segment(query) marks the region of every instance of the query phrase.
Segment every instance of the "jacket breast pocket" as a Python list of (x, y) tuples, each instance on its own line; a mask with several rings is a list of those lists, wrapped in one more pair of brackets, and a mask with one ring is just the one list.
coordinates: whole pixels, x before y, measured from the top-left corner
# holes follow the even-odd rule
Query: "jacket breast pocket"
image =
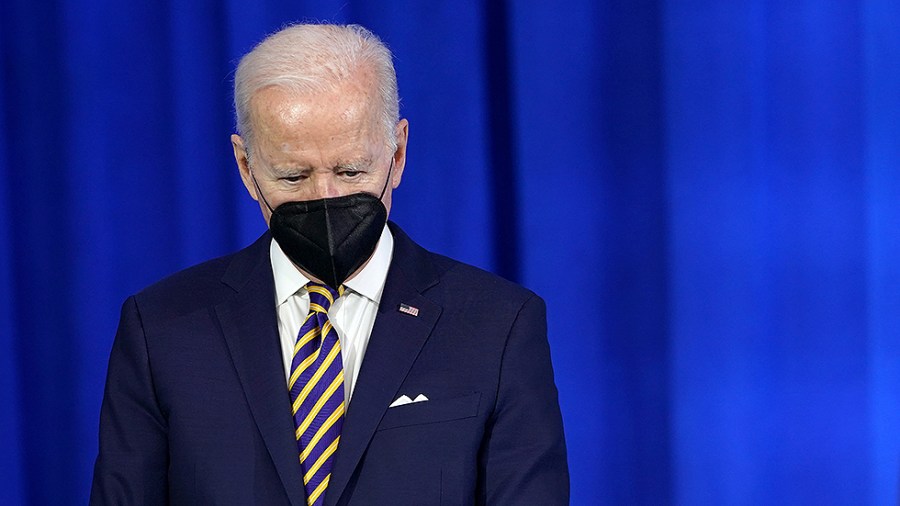
[(446, 399), (436, 399), (388, 408), (377, 430), (383, 430), (400, 427), (449, 421), (470, 418), (477, 415), (481, 396), (480, 391), (465, 396)]

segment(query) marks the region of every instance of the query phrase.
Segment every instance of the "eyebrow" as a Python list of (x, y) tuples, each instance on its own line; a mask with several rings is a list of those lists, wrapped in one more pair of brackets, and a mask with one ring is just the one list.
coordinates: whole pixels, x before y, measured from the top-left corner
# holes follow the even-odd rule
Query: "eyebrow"
[[(352, 161), (346, 161), (337, 163), (328, 169), (332, 171), (364, 168), (372, 165), (372, 158), (364, 156)], [(282, 165), (271, 165), (270, 168), (275, 175), (293, 174), (298, 172), (302, 172), (314, 170), (314, 167), (304, 164), (286, 164)]]
[(365, 157), (349, 162), (343, 162), (336, 165), (331, 170), (350, 169), (357, 169), (370, 166), (372, 165), (372, 159)]
[(269, 168), (272, 173), (277, 176), (281, 176), (291, 174), (295, 174), (301, 172), (312, 170), (312, 168), (308, 166), (300, 165), (285, 165), (279, 166), (273, 165), (269, 167)]

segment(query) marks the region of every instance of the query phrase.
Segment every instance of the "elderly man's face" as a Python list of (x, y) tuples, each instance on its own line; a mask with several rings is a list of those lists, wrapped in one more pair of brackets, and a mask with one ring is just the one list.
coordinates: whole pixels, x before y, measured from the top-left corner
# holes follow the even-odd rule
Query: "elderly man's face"
[[(254, 146), (244, 146), (243, 139), (236, 135), (232, 136), (235, 157), (245, 186), (252, 197), (258, 201), (267, 223), (272, 215), (263, 202), (251, 177), (251, 170), (265, 198), (273, 209), (286, 202), (341, 196), (361, 192), (379, 195), (387, 182), (382, 201), (390, 212), (392, 190), (399, 185), (404, 170), (408, 127), (406, 120), (401, 120), (396, 129), (397, 149), (392, 153), (379, 122), (378, 109), (374, 106), (371, 87), (350, 82), (331, 92), (298, 96), (277, 88), (267, 88), (257, 93), (251, 101)], [(392, 157), (393, 168), (387, 181)], [(249, 162), (245, 147), (250, 149)]]

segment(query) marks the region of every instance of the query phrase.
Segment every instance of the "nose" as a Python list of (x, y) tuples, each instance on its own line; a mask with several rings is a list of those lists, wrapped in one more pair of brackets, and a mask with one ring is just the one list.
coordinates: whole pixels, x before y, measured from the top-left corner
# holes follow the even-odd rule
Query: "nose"
[(316, 174), (312, 177), (313, 189), (314, 193), (313, 198), (317, 199), (337, 197), (340, 196), (336, 183), (334, 174)]

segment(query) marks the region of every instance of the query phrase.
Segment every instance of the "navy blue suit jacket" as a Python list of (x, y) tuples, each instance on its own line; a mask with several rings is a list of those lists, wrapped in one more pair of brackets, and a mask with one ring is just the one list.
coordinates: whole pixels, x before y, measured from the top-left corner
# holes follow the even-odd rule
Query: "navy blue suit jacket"
[[(424, 250), (391, 223), (396, 245), (381, 303), (346, 418), (325, 500), (328, 505), (526, 504), (549, 505), (568, 504), (568, 476), (563, 431), (549, 355), (544, 302), (536, 295), (496, 276)], [(243, 251), (179, 272), (126, 300), (111, 355), (101, 416), (99, 453), (95, 468), (90, 504), (306, 505), (279, 343), (268, 233)], [(424, 393), (429, 401), (388, 408), (400, 394), (413, 398)], [(402, 303), (419, 309), (418, 317), (397, 310)]]

